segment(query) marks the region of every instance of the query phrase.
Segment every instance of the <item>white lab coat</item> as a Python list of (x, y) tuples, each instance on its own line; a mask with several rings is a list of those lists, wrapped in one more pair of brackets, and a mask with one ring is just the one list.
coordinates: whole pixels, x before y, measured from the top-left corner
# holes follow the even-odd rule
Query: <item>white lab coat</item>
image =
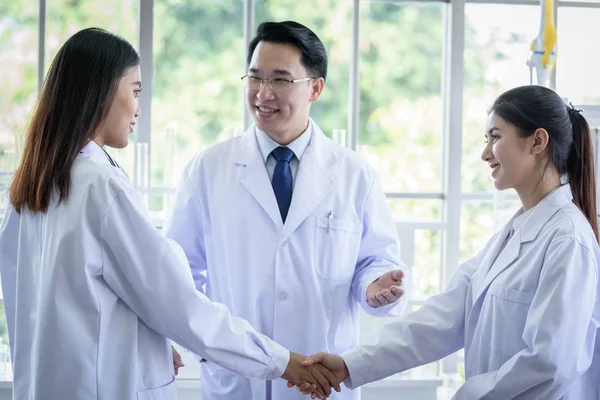
[[(245, 134), (214, 146), (194, 159), (187, 167), (170, 216), (165, 226), (165, 234), (179, 242), (188, 256), (197, 288), (213, 300), (228, 305), (233, 315), (245, 318), (257, 329), (293, 351), (309, 355), (319, 351), (341, 352), (357, 345), (357, 306), (359, 302), (369, 314), (380, 315), (402, 312), (403, 300), (392, 306), (373, 308), (366, 303), (366, 288), (378, 277), (390, 270), (401, 268), (409, 275), (401, 262), (396, 230), (375, 172), (354, 153), (325, 137), (313, 121), (310, 143), (301, 159), (295, 180), (292, 202), (284, 225), (264, 162), (258, 147), (253, 125)], [(201, 384), (202, 398), (214, 400), (265, 400), (266, 394), (265, 383), (236, 376), (209, 362), (202, 365)], [(272, 383), (272, 399), (305, 399), (296, 389), (288, 389), (282, 381)], [(358, 399), (358, 393), (347, 391), (331, 399)], [(334, 217), (328, 222), (327, 215), (331, 210)]]
[(600, 400), (600, 360), (597, 335), (600, 316), (598, 300), (598, 266), (600, 252), (592, 230), (584, 216), (573, 203), (569, 185), (564, 185), (551, 193), (534, 208), (531, 215), (509, 240), (501, 252), (501, 247), (511, 228), (512, 221), (498, 234), (493, 237), (483, 251), (460, 267), (446, 291), (429, 299), (420, 309), (384, 327), (379, 333), (375, 343), (358, 347), (343, 354), (350, 372), (349, 387), (357, 387), (407, 369), (439, 359), (465, 347), (466, 382), (453, 397), (457, 400), (493, 399)]
[(0, 232), (0, 265), (14, 375), (13, 399), (50, 399), (107, 400), (124, 399), (167, 400), (176, 399), (171, 350), (166, 336), (221, 366), (253, 378), (274, 379), (282, 375), (289, 359), (289, 351), (254, 331), (246, 321), (230, 316), (226, 307), (211, 302), (195, 289), (184, 254), (178, 245), (166, 239), (152, 226), (141, 197), (121, 170), (111, 165), (100, 147), (91, 141), (74, 162), (71, 174), (71, 190), (67, 202), (57, 206), (54, 200), (46, 213), (32, 213), (25, 209), (20, 216), (11, 206), (5, 215)]

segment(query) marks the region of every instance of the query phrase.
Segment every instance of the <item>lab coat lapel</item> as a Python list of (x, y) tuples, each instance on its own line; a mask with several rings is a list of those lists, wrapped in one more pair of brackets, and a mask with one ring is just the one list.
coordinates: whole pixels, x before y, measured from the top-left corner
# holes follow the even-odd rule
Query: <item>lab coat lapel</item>
[(508, 266), (508, 264), (503, 266), (505, 268), (500, 268), (499, 264), (513, 263), (514, 259), (510, 256), (514, 251), (513, 245), (514, 240), (510, 240), (507, 244), (508, 249), (504, 248), (501, 255), (500, 253), (504, 243), (512, 228), (514, 220), (518, 213), (516, 213), (496, 236), (495, 240), (489, 247), (481, 261), (472, 279), (473, 301), (474, 307), (478, 300), (485, 292), (492, 280), (491, 276), (494, 277)]
[[(497, 256), (485, 278), (479, 292), (479, 296), (485, 292), (490, 285), (496, 278), (496, 277), (512, 264), (518, 257), (520, 253), (521, 243), (521, 233), (518, 229), (508, 241), (505, 246)], [(502, 243), (504, 240), (500, 240)]]
[(480, 268), (482, 272), (488, 272), (483, 274), (482, 283), (474, 282), (478, 287), (476, 291), (475, 303), (479, 300), (493, 281), (518, 258), (520, 253), (522, 244), (535, 240), (542, 228), (555, 213), (568, 202), (572, 201), (572, 197), (569, 185), (565, 185), (558, 188), (541, 201), (528, 217), (521, 227), (515, 231), (513, 236), (498, 255), (503, 243), (509, 233), (516, 215), (508, 222), (488, 253), (482, 261)]
[(234, 156), (234, 162), (246, 166), (240, 177), (240, 183), (254, 198), (280, 230), (283, 224), (282, 220), (272, 186), (268, 175), (264, 161), (259, 150), (254, 131), (254, 125), (252, 125), (240, 139), (240, 142)]
[[(535, 240), (542, 228), (559, 209), (572, 199), (570, 187), (566, 184), (549, 195), (543, 200), (519, 229), (517, 229), (500, 254), (500, 250), (505, 239), (509, 233), (516, 215), (509, 221), (498, 236), (481, 262), (472, 280), (473, 302), (469, 314), (465, 330), (465, 349), (471, 348), (471, 340), (474, 336), (473, 333), (477, 325), (487, 290), (497, 277), (518, 259), (523, 244)], [(468, 357), (476, 357), (475, 354)]]
[(511, 265), (518, 256), (520, 249), (520, 241), (515, 237), (511, 238), (504, 249), (501, 248), (512, 227), (514, 216), (498, 235), (479, 265), (476, 272), (473, 276), (471, 284), (472, 296), (473, 301), (470, 308), (465, 329), (465, 349), (471, 348), (470, 341), (474, 336), (473, 332), (476, 328), (481, 310), (482, 303), (488, 288), (495, 278), (510, 265)]
[(480, 294), (486, 277), (490, 272), (494, 263), (497, 259), (505, 239), (508, 235), (512, 226), (513, 217), (503, 228), (497, 235), (495, 239), (482, 259), (473, 278), (473, 283), (477, 289), (476, 290), (476, 295)]
[(327, 139), (315, 123), (311, 119), (312, 129), (312, 134), (311, 141), (305, 152), (299, 165), (290, 208), (283, 230), (284, 235), (288, 236), (292, 234), (323, 200), (330, 191), (334, 190), (335, 179), (334, 178), (334, 167), (337, 162), (335, 149), (330, 147), (335, 145)]

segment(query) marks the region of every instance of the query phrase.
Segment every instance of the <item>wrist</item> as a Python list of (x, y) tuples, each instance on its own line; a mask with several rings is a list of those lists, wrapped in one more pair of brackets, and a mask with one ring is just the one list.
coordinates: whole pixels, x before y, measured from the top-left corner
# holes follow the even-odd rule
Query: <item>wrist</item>
[(342, 382), (348, 379), (350, 376), (349, 370), (345, 361), (343, 361), (344, 369), (344, 373)]
[(286, 366), (285, 370), (282, 375), (281, 378), (285, 380), (291, 381), (292, 377), (292, 364), (294, 356), (295, 353), (291, 352), (290, 353), (290, 354), (288, 362)]

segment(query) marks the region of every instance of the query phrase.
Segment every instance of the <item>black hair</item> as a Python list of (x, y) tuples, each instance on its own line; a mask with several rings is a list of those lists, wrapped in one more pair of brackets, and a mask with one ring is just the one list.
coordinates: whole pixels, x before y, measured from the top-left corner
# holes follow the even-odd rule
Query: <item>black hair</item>
[(301, 60), (302, 65), (316, 78), (322, 77), (326, 81), (328, 60), (325, 46), (314, 32), (305, 26), (294, 21), (285, 21), (281, 22), (263, 22), (257, 27), (256, 35), (249, 44), (247, 63), (249, 66), (255, 49), (260, 41), (294, 45), (300, 49), (302, 53)]
[(503, 93), (494, 103), (490, 111), (517, 128), (521, 137), (529, 137), (538, 129), (542, 128), (547, 131), (549, 136), (548, 149), (548, 162), (555, 166), (561, 176), (566, 175), (571, 187), (574, 202), (586, 216), (598, 240), (598, 224), (596, 210), (596, 195), (593, 147), (589, 124), (580, 111), (565, 103), (561, 97), (551, 89), (541, 86), (530, 85), (515, 88)]
[(98, 28), (88, 28), (78, 32), (68, 39), (58, 52), (51, 65), (36, 105), (32, 119), (29, 125), (22, 158), (14, 176), (10, 191), (10, 201), (19, 213), (24, 205), (30, 210), (45, 212), (49, 206), (53, 191), (58, 190), (59, 202), (67, 200), (71, 183), (70, 178), (71, 169), (76, 156), (97, 131), (107, 117), (120, 81), (130, 68), (139, 65), (140, 58), (133, 46), (122, 38)]

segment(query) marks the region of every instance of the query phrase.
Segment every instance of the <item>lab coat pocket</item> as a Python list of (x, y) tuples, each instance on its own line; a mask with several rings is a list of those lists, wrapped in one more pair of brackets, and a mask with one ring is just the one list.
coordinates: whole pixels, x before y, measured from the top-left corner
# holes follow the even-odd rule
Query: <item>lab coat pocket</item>
[(177, 400), (177, 394), (176, 381), (174, 376), (170, 383), (157, 388), (144, 390), (137, 393), (137, 400)]
[(360, 244), (362, 229), (362, 224), (357, 221), (342, 219), (323, 217), (317, 217), (316, 224), (315, 247), (315, 266), (317, 274), (322, 277), (328, 279), (344, 281), (351, 279), (354, 274), (355, 266)]
[(491, 308), (487, 314), (493, 316), (493, 324), (502, 324), (502, 326), (495, 326), (491, 327), (491, 344), (498, 354), (507, 359), (508, 359), (527, 346), (523, 339), (523, 334), (530, 306), (535, 293), (521, 291), (498, 285), (492, 284), (489, 289), (491, 297)]

